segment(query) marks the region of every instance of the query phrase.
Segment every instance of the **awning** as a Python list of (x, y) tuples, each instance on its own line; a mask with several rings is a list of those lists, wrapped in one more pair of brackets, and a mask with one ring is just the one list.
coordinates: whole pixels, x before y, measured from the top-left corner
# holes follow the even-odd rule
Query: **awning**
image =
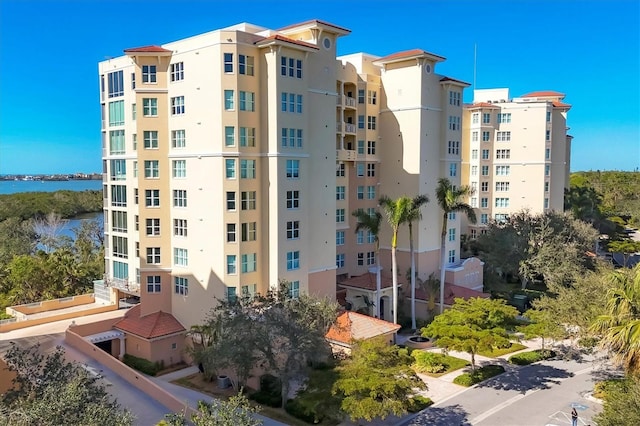
[(117, 330), (111, 330), (91, 335), (84, 337), (85, 340), (87, 340), (93, 344), (105, 341), (116, 339), (124, 338), (125, 336), (124, 332)]

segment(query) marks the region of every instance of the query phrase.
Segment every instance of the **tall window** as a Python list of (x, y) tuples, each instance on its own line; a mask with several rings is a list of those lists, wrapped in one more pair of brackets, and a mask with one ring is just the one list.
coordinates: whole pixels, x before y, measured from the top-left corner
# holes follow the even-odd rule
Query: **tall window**
[(376, 122), (377, 118), (374, 116), (367, 116), (367, 129), (370, 130), (376, 130)]
[(239, 109), (242, 111), (255, 111), (255, 93), (252, 92), (240, 91), (239, 100)]
[(257, 235), (257, 226), (256, 222), (250, 222), (246, 223), (241, 223), (241, 237), (243, 242), (252, 241), (256, 241)]
[(176, 294), (184, 295), (184, 296), (188, 295), (188, 279), (183, 277), (175, 277), (174, 280), (174, 290)]
[(172, 148), (184, 148), (186, 145), (186, 141), (185, 130), (175, 130), (171, 131), (171, 136)]
[(490, 124), (491, 122), (491, 113), (483, 113), (483, 124)]
[(157, 115), (158, 113), (157, 98), (143, 98), (143, 116), (148, 117), (158, 116)]
[(289, 289), (288, 291), (289, 295), (292, 299), (296, 299), (299, 298), (300, 292), (300, 282), (298, 281), (291, 281), (289, 285)]
[(174, 234), (175, 236), (179, 236), (186, 237), (187, 235), (187, 220), (185, 219), (174, 219)]
[(364, 104), (365, 102), (365, 90), (363, 89), (359, 89), (358, 92), (358, 104)]
[(231, 274), (232, 275), (237, 273), (237, 256), (235, 255), (227, 255), (227, 274)]
[(482, 134), (482, 140), (483, 142), (487, 142), (490, 141), (490, 132), (488, 131), (483, 131)]
[(158, 131), (144, 131), (143, 134), (144, 148), (147, 149), (158, 149)]
[(345, 186), (337, 186), (336, 189), (336, 200), (344, 200), (345, 198), (346, 189)]
[(126, 149), (125, 136), (124, 130), (109, 131), (109, 146), (110, 154), (124, 154)]
[(240, 130), (240, 147), (255, 147), (255, 139), (256, 129), (252, 127), (240, 127), (239, 132)]
[(295, 270), (299, 269), (300, 255), (299, 251), (293, 251), (291, 252), (287, 252), (287, 270)]
[(235, 179), (236, 177), (236, 160), (234, 159), (225, 159), (225, 175), (227, 179)]
[(345, 209), (336, 209), (336, 221), (337, 223), (341, 223), (345, 222)]
[(231, 243), (236, 242), (236, 224), (234, 223), (228, 223), (226, 226), (226, 241)]
[(230, 111), (235, 109), (234, 102), (234, 91), (232, 90), (224, 90), (224, 106), (225, 110)]
[(148, 207), (159, 207), (160, 205), (159, 193), (160, 191), (156, 189), (151, 189), (153, 190), (145, 190), (145, 206)]
[(112, 256), (120, 258), (128, 258), (128, 240), (126, 237), (114, 236), (112, 238)]
[(240, 54), (238, 56), (238, 70), (239, 74), (251, 76), (255, 75), (254, 74), (254, 57)]
[(299, 221), (288, 221), (286, 225), (287, 232), (286, 230), (287, 239), (291, 240), (294, 239), (298, 239), (299, 237)]
[(286, 177), (290, 179), (295, 179), (299, 178), (299, 169), (300, 167), (299, 160), (287, 160), (286, 163)]
[(178, 266), (188, 266), (188, 251), (187, 249), (179, 248), (174, 248), (174, 264)]
[(225, 126), (224, 131), (225, 146), (228, 147), (234, 147), (235, 145), (235, 127), (231, 126)]
[(485, 165), (481, 166), (481, 175), (484, 176), (488, 176), (489, 174), (489, 167), (488, 165)]
[(370, 155), (375, 155), (376, 151), (376, 142), (374, 141), (367, 141), (367, 154)]
[(173, 206), (176, 207), (187, 207), (187, 191), (185, 190), (173, 190)]
[(482, 159), (484, 160), (488, 160), (490, 156), (490, 151), (487, 149), (483, 149), (482, 152)]
[(236, 210), (236, 192), (228, 191), (230, 192), (226, 192), (226, 202), (227, 210), (231, 211)]
[(112, 211), (112, 220), (111, 227), (112, 231), (117, 232), (127, 232), (127, 213), (122, 211)]
[(345, 265), (345, 254), (343, 253), (336, 255), (336, 267), (339, 268), (343, 268)]
[(142, 68), (142, 82), (145, 83), (156, 83), (157, 81), (157, 67), (154, 65), (143, 65)]
[(455, 163), (450, 163), (449, 172), (449, 176), (451, 177), (455, 177), (457, 174), (457, 164)]
[(345, 243), (345, 231), (336, 231), (336, 244), (337, 246), (344, 245)]
[(144, 161), (145, 173), (145, 178), (158, 178), (159, 176), (159, 161), (157, 160), (146, 160)]
[(172, 97), (171, 100), (171, 111), (172, 115), (181, 115), (185, 113), (185, 105), (184, 96), (179, 96), (177, 97)]
[(455, 258), (456, 260), (455, 254), (455, 250), (449, 250), (448, 255), (448, 263), (450, 264), (455, 263)]
[(158, 218), (147, 218), (146, 221), (146, 235), (149, 236), (156, 236), (160, 235), (160, 219)]
[(367, 93), (367, 100), (368, 104), (375, 105), (377, 102), (377, 92), (373, 90), (368, 90)]
[(111, 98), (125, 95), (124, 93), (123, 71), (115, 71), (117, 72), (112, 72), (108, 74), (107, 79), (108, 77), (108, 97)]
[(124, 125), (124, 99), (119, 101), (109, 102), (109, 126), (117, 126)]
[(251, 254), (243, 254), (242, 256), (241, 267), (241, 271), (242, 273), (246, 273), (255, 272), (257, 269), (257, 256), (256, 252)]
[(172, 173), (174, 178), (185, 178), (186, 176), (186, 160), (173, 160), (172, 163)]
[(456, 229), (454, 228), (449, 228), (448, 231), (448, 241), (450, 241), (451, 242), (456, 240)]
[(233, 53), (224, 53), (223, 58), (224, 56), (224, 72), (227, 73), (233, 73)]
[(242, 191), (241, 194), (241, 209), (244, 210), (255, 210), (256, 208), (256, 191)]
[(126, 160), (110, 160), (110, 172), (111, 180), (126, 180)]
[(240, 159), (240, 177), (243, 179), (255, 179), (256, 171), (256, 160), (250, 160)]
[(367, 163), (367, 177), (375, 177), (376, 173), (376, 164), (374, 163)]
[(478, 124), (479, 122), (479, 113), (473, 113), (472, 116), (472, 123), (474, 124)]
[(179, 62), (177, 63), (171, 64), (171, 67), (170, 72), (171, 76), (170, 77), (172, 82), (179, 81), (184, 79), (184, 66), (183, 62)]
[(286, 205), (287, 209), (295, 209), (299, 208), (299, 191), (287, 191), (286, 194)]
[(127, 207), (126, 186), (124, 185), (111, 185), (111, 202), (112, 206), (117, 207)]
[(376, 187), (374, 186), (367, 186), (367, 199), (372, 200), (376, 198)]
[(357, 189), (357, 199), (361, 200), (364, 199), (364, 186), (358, 186)]

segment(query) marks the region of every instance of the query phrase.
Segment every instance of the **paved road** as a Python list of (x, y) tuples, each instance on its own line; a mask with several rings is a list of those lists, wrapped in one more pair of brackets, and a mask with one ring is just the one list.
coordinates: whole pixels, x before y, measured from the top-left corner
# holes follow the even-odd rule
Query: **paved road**
[(579, 416), (579, 426), (593, 424), (591, 419), (601, 408), (599, 404), (586, 398), (586, 394), (592, 391), (594, 382), (611, 373), (610, 369), (599, 361), (587, 357), (583, 362), (554, 360), (525, 367), (510, 373), (504, 374), (432, 406), (410, 420), (398, 423), (404, 426), (430, 425), (529, 426), (559, 425), (571, 425), (570, 414), (572, 405), (576, 406)]

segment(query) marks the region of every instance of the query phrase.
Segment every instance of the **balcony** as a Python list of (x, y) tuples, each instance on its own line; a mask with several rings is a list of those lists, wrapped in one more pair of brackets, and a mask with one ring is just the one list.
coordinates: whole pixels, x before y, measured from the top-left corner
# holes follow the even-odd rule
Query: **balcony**
[(357, 159), (357, 152), (354, 150), (350, 150), (338, 149), (336, 152), (337, 155), (336, 158), (337, 161), (356, 161)]
[(130, 281), (126, 279), (117, 278), (113, 278), (105, 275), (104, 280), (104, 284), (108, 287), (113, 287), (123, 291), (123, 292), (139, 296), (140, 294), (140, 285), (134, 281)]
[(355, 98), (350, 97), (343, 95), (342, 96), (338, 96), (336, 100), (336, 104), (339, 106), (355, 109), (356, 107), (356, 102)]

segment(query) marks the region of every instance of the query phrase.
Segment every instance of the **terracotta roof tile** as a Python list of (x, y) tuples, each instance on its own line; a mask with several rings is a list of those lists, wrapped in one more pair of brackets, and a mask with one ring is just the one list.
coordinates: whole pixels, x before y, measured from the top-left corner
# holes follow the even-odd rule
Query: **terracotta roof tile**
[(428, 56), (434, 57), (443, 61), (447, 58), (419, 49), (413, 49), (411, 50), (403, 51), (394, 53), (378, 59), (377, 58), (376, 62), (388, 62), (400, 60), (406, 58), (408, 59), (413, 57)]
[(290, 25), (277, 29), (277, 31), (284, 31), (286, 30), (309, 25), (314, 24), (318, 24), (326, 26), (332, 27), (339, 30), (351, 33), (351, 30), (345, 28), (340, 26), (316, 19), (306, 21)]
[(274, 35), (267, 37), (257, 41), (253, 44), (259, 45), (266, 42), (271, 41), (280, 41), (298, 45), (318, 50), (320, 49), (317, 46), (303, 41), (297, 40), (292, 39), (281, 35)]
[[(340, 280), (338, 283), (339, 286), (346, 286), (364, 289), (367, 290), (376, 290), (376, 273), (367, 273), (362, 275), (353, 277), (346, 279)], [(392, 287), (392, 278), (381, 276), (381, 289)]]
[(186, 330), (171, 314), (159, 311), (140, 318), (141, 305), (137, 305), (129, 310), (121, 320), (113, 325), (116, 329), (142, 337), (146, 339), (151, 339), (181, 332)]
[(554, 107), (563, 108), (571, 108), (571, 105), (569, 104), (558, 101), (553, 101), (552, 103)]
[(148, 53), (161, 53), (172, 52), (171, 50), (165, 49), (159, 46), (155, 45), (148, 45), (150, 46), (146, 46), (135, 48), (125, 49), (124, 52), (127, 53), (135, 53), (139, 52)]
[(498, 108), (498, 105), (492, 104), (494, 103), (484, 102), (479, 102), (477, 103), (469, 104), (465, 105), (466, 107), (471, 109), (476, 108)]
[(337, 318), (336, 322), (330, 329), (325, 336), (327, 339), (346, 344), (351, 344), (352, 340), (357, 339), (368, 339), (389, 333), (398, 331), (402, 326), (389, 322), (351, 311), (345, 311)]
[[(448, 283), (445, 283), (445, 287), (444, 292), (445, 292), (444, 303), (447, 305), (452, 305), (455, 298), (459, 298), (468, 299), (474, 297), (489, 298), (490, 294), (460, 286)], [(428, 299), (426, 293), (420, 288), (416, 288), (416, 299), (422, 300), (426, 301)], [(438, 299), (435, 303), (439, 303)]]
[(535, 91), (521, 96), (522, 98), (535, 97), (553, 97), (564, 98), (565, 94), (559, 92), (553, 91)]
[(445, 82), (449, 81), (459, 83), (468, 86), (472, 85), (471, 84), (467, 82), (461, 81), (463, 80), (456, 79), (449, 77), (446, 76), (440, 79), (441, 82)]

